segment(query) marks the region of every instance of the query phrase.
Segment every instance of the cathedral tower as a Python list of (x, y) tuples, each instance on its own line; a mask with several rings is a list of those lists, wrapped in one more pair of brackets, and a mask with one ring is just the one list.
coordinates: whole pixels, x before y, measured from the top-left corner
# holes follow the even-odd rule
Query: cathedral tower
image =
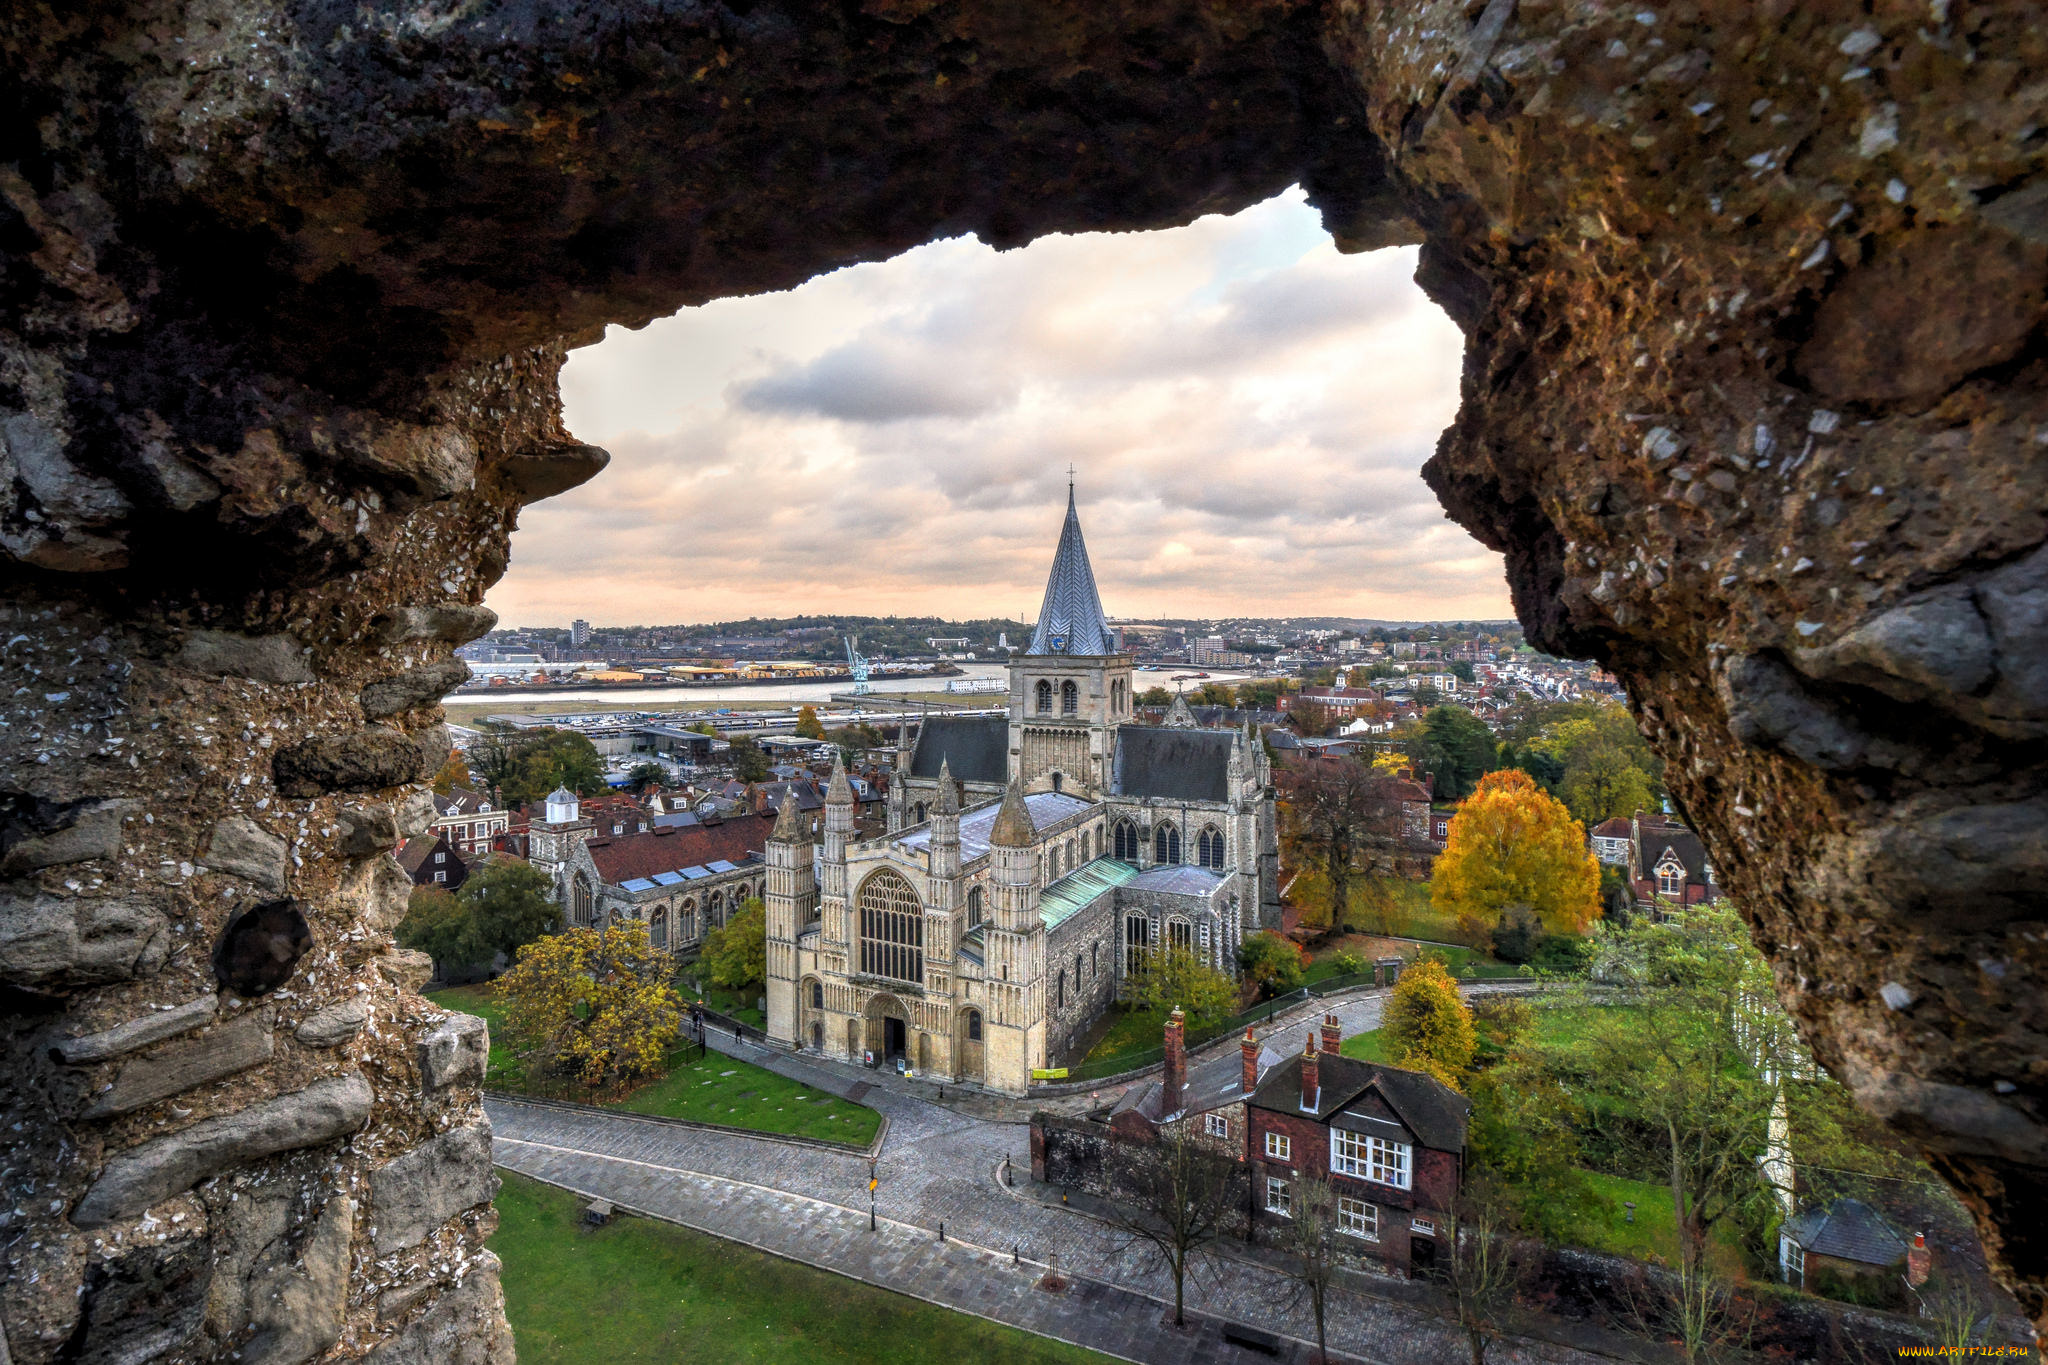
[(1014, 782), (1007, 789), (991, 831), (991, 905), (984, 937), (989, 1008), (986, 1029), (985, 1075), (992, 1086), (1021, 1095), (1028, 1087), (1031, 1069), (1045, 1067), (1047, 1046), (1045, 1009), (1046, 933), (1040, 907), (1035, 828), (1019, 785)]
[(816, 915), (818, 899), (809, 824), (801, 813), (794, 788), (786, 792), (765, 849), (767, 867), (765, 881), (767, 1033), (771, 1039), (787, 1045), (797, 1043), (797, 938)]
[(1036, 626), (1028, 647), (1010, 663), (1010, 771), (1028, 791), (1060, 790), (1092, 799), (1107, 791), (1115, 728), (1132, 717), (1132, 659), (1119, 651), (1103, 611), (1079, 523), (1071, 482), (1066, 516)]

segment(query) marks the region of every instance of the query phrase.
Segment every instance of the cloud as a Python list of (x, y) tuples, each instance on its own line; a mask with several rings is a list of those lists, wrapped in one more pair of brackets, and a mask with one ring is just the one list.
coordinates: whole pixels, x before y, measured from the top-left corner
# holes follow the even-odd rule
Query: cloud
[(488, 599), (508, 623), (656, 623), (816, 611), (1034, 615), (1075, 465), (1085, 531), (1107, 609), (1122, 616), (1331, 614), (1391, 617), (1502, 617), (1509, 612), (1500, 560), (1446, 520), (1417, 474), (1456, 407), (1461, 337), (1413, 284), (1413, 250), (1340, 255), (1297, 190), (1239, 214), (1160, 233), (1060, 235), (1002, 254), (967, 238), (934, 243), (889, 261), (836, 271), (786, 293), (718, 301), (574, 353), (564, 373), (565, 414), (572, 431), (614, 452), (604, 477), (523, 512), (510, 572)]

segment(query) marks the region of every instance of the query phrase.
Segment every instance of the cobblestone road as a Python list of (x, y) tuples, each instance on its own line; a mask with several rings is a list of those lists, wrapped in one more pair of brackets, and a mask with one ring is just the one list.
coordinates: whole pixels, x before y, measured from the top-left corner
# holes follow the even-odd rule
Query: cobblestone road
[[(1253, 1360), (1220, 1340), (1216, 1319), (1253, 1323), (1301, 1340), (1313, 1338), (1313, 1321), (1284, 1276), (1256, 1262), (1226, 1257), (1191, 1274), (1188, 1303), (1208, 1319), (1191, 1334), (1170, 1328), (1171, 1283), (1148, 1250), (1132, 1248), (1100, 1221), (1005, 1190), (997, 1174), (1007, 1154), (1020, 1182), (1029, 1178), (1028, 1134), (1021, 1120), (978, 1116), (926, 1100), (891, 1078), (724, 1041), (719, 1047), (837, 1094), (868, 1082), (863, 1101), (885, 1113), (890, 1123), (875, 1169), (882, 1231), (867, 1231), (869, 1162), (861, 1155), (775, 1141), (738, 1132), (686, 1128), (619, 1113), (550, 1108), (495, 1095), (487, 1100), (500, 1166), (705, 1231), (936, 1302), (1138, 1361)], [(1463, 1358), (1463, 1342), (1441, 1320), (1417, 1308), (1340, 1291), (1330, 1309), (1331, 1347), (1373, 1365), (1429, 1365)], [(1600, 1359), (1558, 1345), (1502, 1342), (1489, 1355), (1501, 1361), (1569, 1365)], [(1347, 1034), (1378, 1026), (1381, 995), (1352, 997), (1335, 1005)], [(1083, 1278), (1064, 1296), (1030, 1289), (1047, 1264)], [(1296, 1048), (1321, 1006), (1275, 1031)], [(1085, 1093), (1060, 1106), (1084, 1109), (1091, 1102)], [(996, 1103), (977, 1096), (968, 1103), (983, 1111)]]

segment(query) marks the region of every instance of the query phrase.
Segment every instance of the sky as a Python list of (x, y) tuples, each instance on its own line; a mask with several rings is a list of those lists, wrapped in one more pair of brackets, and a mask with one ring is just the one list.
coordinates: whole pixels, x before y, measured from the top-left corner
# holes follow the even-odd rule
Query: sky
[(1413, 620), (1509, 617), (1502, 562), (1445, 517), (1417, 473), (1456, 408), (1461, 336), (1413, 283), (1414, 248), (1340, 255), (1298, 189), (1243, 211), (1160, 232), (1057, 235), (1002, 253), (967, 237), (931, 243), (885, 262), (844, 268), (786, 292), (717, 301), (573, 352), (561, 377), (567, 424), (579, 439), (610, 450), (611, 466), (590, 484), (523, 510), (508, 574), (486, 598), (507, 626), (668, 624), (810, 613), (1035, 618), (1060, 528), (1071, 464), (1082, 523), (1106, 611), (1114, 618), (1331, 615)]

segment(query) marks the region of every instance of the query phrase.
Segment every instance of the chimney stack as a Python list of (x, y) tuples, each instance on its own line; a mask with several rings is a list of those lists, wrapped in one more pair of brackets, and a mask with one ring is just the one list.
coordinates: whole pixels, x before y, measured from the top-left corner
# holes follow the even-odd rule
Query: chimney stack
[(1301, 1060), (1301, 1093), (1300, 1108), (1305, 1112), (1315, 1112), (1319, 1103), (1319, 1059), (1316, 1034), (1312, 1030), (1307, 1037), (1304, 1053)]
[(1321, 1026), (1321, 1049), (1324, 1053), (1333, 1055), (1340, 1053), (1341, 1035), (1341, 1024), (1335, 1012), (1331, 1011), (1324, 1015)]
[(1164, 1028), (1164, 1065), (1160, 1117), (1164, 1118), (1179, 1112), (1186, 1078), (1186, 1060), (1184, 1040), (1184, 1016), (1181, 1008), (1175, 1007)]
[(1258, 1067), (1259, 1049), (1251, 1027), (1248, 1025), (1241, 1045), (1241, 1052), (1243, 1068), (1243, 1093), (1248, 1095), (1256, 1089), (1259, 1081)]
[(1924, 1233), (1916, 1233), (1906, 1258), (1906, 1280), (1909, 1286), (1917, 1288), (1925, 1283), (1931, 1271), (1931, 1253), (1926, 1244)]

